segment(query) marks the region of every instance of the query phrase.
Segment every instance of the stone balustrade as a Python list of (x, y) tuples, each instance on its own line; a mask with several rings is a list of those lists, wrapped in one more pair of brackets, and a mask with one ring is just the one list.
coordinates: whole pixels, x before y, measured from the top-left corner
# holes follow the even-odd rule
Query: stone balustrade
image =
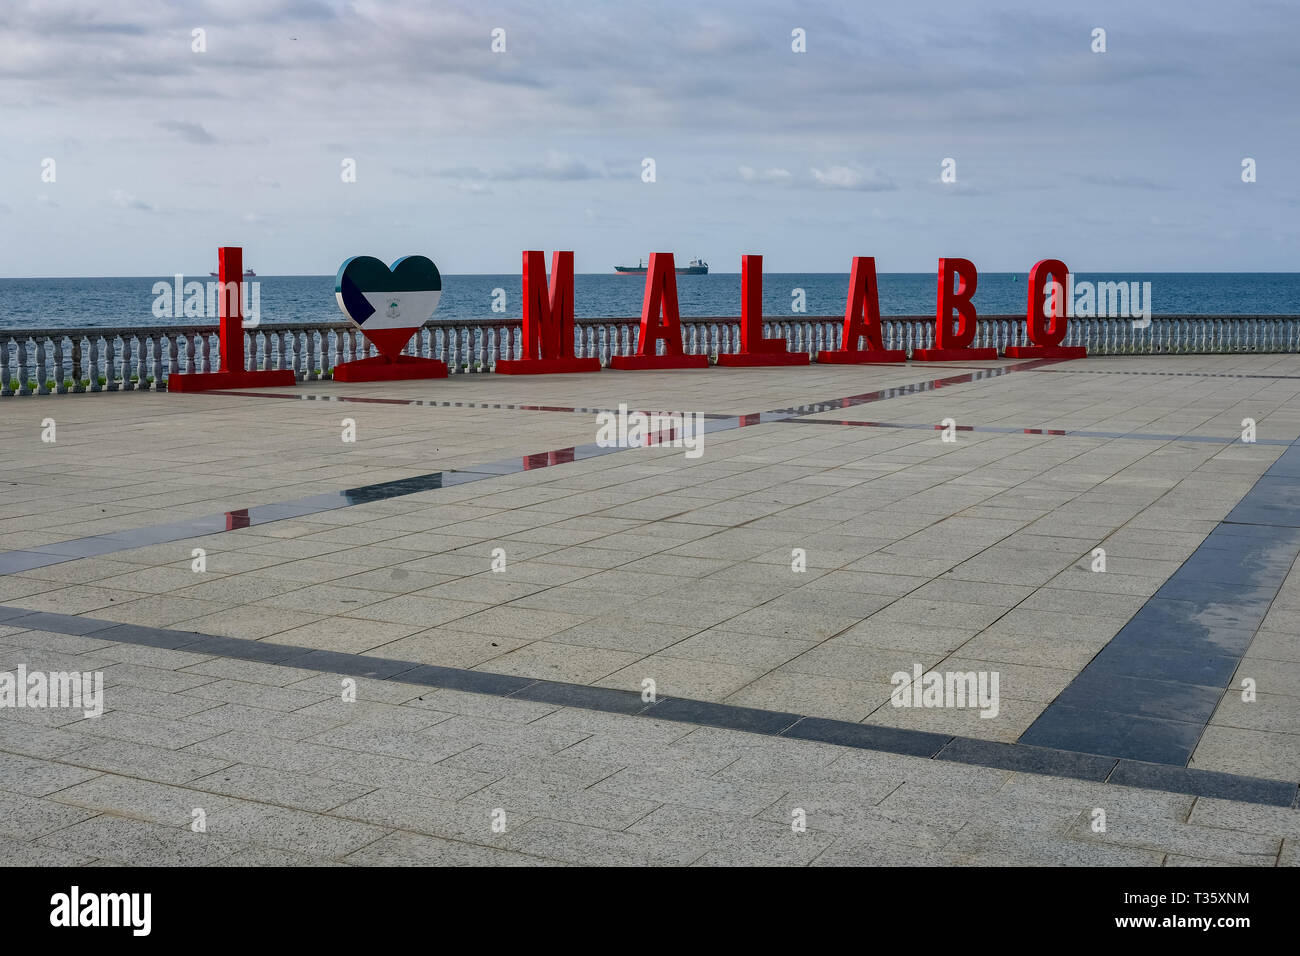
[[(171, 372), (206, 372), (220, 369), (216, 326), (163, 325), (66, 329), (0, 329), (0, 396), (75, 392), (163, 390)], [(1300, 352), (1300, 316), (1272, 315), (1239, 316), (1155, 315), (1144, 329), (1127, 318), (1071, 318), (1065, 345), (1083, 345), (1094, 355)], [(300, 382), (324, 379), (335, 365), (377, 354), (352, 325), (343, 322), (263, 324), (245, 331), (246, 353), (259, 368), (292, 369)], [(407, 344), (407, 354), (444, 360), (452, 374), (489, 373), (498, 358), (519, 357), (521, 346), (520, 320), (484, 320), (470, 321), (432, 320)], [(598, 358), (606, 366), (611, 356), (635, 352), (640, 322), (634, 318), (578, 319), (575, 325), (575, 355)], [(770, 317), (764, 324), (766, 337), (786, 339), (791, 351), (817, 352), (838, 348), (842, 318), (835, 316)], [(734, 317), (682, 318), (683, 345), (687, 353), (712, 355), (739, 350), (739, 320)], [(911, 350), (933, 345), (933, 316), (898, 316), (883, 319), (885, 347)], [(974, 346), (1003, 348), (1027, 344), (1024, 316), (981, 316)]]

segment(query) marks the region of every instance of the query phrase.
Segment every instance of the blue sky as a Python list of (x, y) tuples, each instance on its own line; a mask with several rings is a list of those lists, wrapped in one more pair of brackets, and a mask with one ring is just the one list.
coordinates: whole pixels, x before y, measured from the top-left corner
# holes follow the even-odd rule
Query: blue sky
[[(1076, 271), (1296, 271), (1300, 255), (1299, 5), (1279, 2), (1152, 2), (667, 3), (264, 0), (4, 0), (0, 17), (0, 276), (164, 275), (213, 269), (218, 244), (244, 245), (246, 262), (263, 274), (330, 274), (349, 255), (429, 254), (445, 273), (517, 272), (522, 248), (573, 248), (578, 272), (601, 272), (657, 249), (702, 256), (718, 271), (738, 271), (741, 253), (762, 253), (769, 271), (845, 272), (852, 255), (875, 255), (880, 271), (932, 271), (937, 256), (967, 256), (985, 271), (1025, 271), (1037, 258), (1061, 257)], [(1242, 183), (1241, 162), (1257, 163), (1257, 182)], [(943, 159), (955, 160), (956, 182), (941, 182)], [(1106, 53), (1092, 52), (1096, 28), (1106, 30)], [(794, 29), (805, 31), (806, 53), (791, 50)], [(655, 160), (655, 182), (642, 182), (644, 159)], [(341, 181), (346, 159), (356, 163), (356, 182)], [(495, 29), (505, 30), (505, 52), (491, 50)], [(45, 159), (54, 159), (55, 182), (42, 182)], [(193, 51), (195, 29), (205, 30), (206, 51)]]

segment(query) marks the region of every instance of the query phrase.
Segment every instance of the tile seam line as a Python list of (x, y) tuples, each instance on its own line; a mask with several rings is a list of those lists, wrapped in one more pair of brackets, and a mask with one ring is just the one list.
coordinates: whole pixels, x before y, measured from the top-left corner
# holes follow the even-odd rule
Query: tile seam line
[[(309, 401), (390, 405), (397, 407), (456, 408), (472, 410), (505, 411), (522, 411), (569, 414), (590, 414), (617, 413), (618, 409), (588, 407), (529, 404), (517, 404), (463, 401), (448, 401), (357, 396), (339, 396), (317, 393), (273, 393), (230, 390), (210, 390), (204, 394), (234, 397)], [(698, 413), (709, 419), (728, 419), (738, 416), (725, 413)], [(628, 409), (649, 414), (659, 414), (648, 409)], [(696, 412), (676, 410), (677, 414), (697, 414)]]
[[(244, 513), (245, 517), (250, 510), (291, 507), (316, 495), (310, 495), (302, 498), (235, 509), (219, 514), (199, 516), (183, 520), (196, 523), (226, 521), (227, 527), (181, 533), (173, 537), (137, 544), (125, 543), (121, 546), (89, 554), (60, 556), (58, 551), (41, 551), (42, 548), (66, 547), (81, 542), (111, 540), (117, 535), (142, 533), (152, 528), (162, 528), (168, 525), (149, 525), (123, 531), (83, 537), (27, 549), (14, 549), (0, 552), (0, 560), (11, 554), (38, 554), (60, 559), (46, 561), (21, 570), (29, 570), (91, 557), (97, 557), (155, 544), (165, 544), (183, 540), (221, 534), (227, 531), (238, 530), (228, 522), (232, 515)], [(1039, 359), (987, 370), (992, 374), (986, 375), (966, 374), (945, 379), (930, 379), (904, 386), (844, 397), (833, 401), (852, 404), (837, 406), (842, 407), (887, 400), (905, 395), (934, 390), (945, 385), (968, 384), (999, 378), (1014, 371), (1024, 371), (1057, 361)], [(389, 485), (398, 485), (434, 475), (459, 474), (480, 476), (456, 484), (467, 483), (518, 472), (499, 473), (476, 470), (482, 468), (490, 468), (509, 458), (496, 461), (467, 466), (463, 468), (450, 468), (424, 475), (417, 475), (369, 486), (330, 492), (320, 492), (319, 495), (342, 495), (371, 488), (379, 488)], [(766, 415), (784, 415), (795, 418), (817, 413), (820, 409), (804, 412), (806, 406), (713, 419), (710, 432), (728, 431), (768, 422), (748, 422), (752, 418), (760, 418)], [(277, 518), (273, 517), (257, 520), (257, 526), (328, 511), (336, 510), (367, 502), (357, 501), (318, 507), (302, 514)], [(385, 500), (421, 491), (438, 490), (431, 488), (418, 488), (411, 491), (399, 491), (369, 500)], [(519, 456), (522, 460), (532, 460), (564, 449), (553, 449), (548, 451)], [(603, 450), (602, 455), (640, 449), (639, 448), (619, 447)], [(539, 462), (535, 467), (554, 467), (570, 462), (560, 462), (543, 464)], [(0, 568), (0, 577), (13, 573)], [(238, 527), (252, 526), (246, 524)]]
[[(833, 744), (853, 749), (935, 759), (947, 748), (958, 742), (989, 746), (1008, 752), (1027, 754), (1053, 754), (1068, 757), (1088, 757), (1116, 762), (1103, 778), (1084, 782), (1107, 783), (1122, 764), (1210, 776), (1214, 778), (1290, 790), (1287, 806), (1295, 807), (1300, 786), (1297, 782), (1199, 770), (1165, 764), (1155, 764), (1130, 758), (1001, 741), (992, 741), (952, 734), (853, 722), (744, 707), (724, 703), (667, 696), (624, 716), (669, 720), (698, 727), (716, 727), (755, 734), (759, 736)], [(635, 692), (504, 674), (345, 653), (256, 640), (141, 626), (137, 629), (194, 638), (184, 643), (162, 648), (186, 652), (187, 647), (213, 640), (234, 643), (245, 647), (282, 648), (291, 653), (277, 660), (267, 660), (202, 649), (186, 653), (208, 653), (210, 660), (228, 659), (315, 671), (324, 674), (339, 674), (381, 681), (456, 690), (504, 699), (518, 699), (512, 696), (530, 687), (582, 688), (597, 696), (606, 691), (612, 700)], [(908, 750), (810, 737), (792, 737), (787, 734), (798, 725), (811, 720), (826, 722), (830, 730), (857, 731), (861, 733), (883, 732), (887, 735), (902, 735), (906, 738), (944, 738), (944, 742), (926, 757)], [(679, 716), (658, 716), (653, 712), (658, 704), (678, 701), (744, 717), (752, 715), (795, 716), (794, 720), (777, 731), (764, 731), (717, 721), (695, 720)], [(483, 689), (473, 690), (424, 681), (404, 681), (402, 677), (422, 668), (435, 668), (452, 676), (460, 676), (485, 682), (497, 680), (522, 681), (523, 685), (507, 693)], [(67, 633), (115, 643), (159, 647), (163, 646), (143, 639), (132, 640), (129, 635), (116, 635), (117, 640), (95, 635), (120, 627), (130, 629), (138, 626), (112, 621), (99, 621), (103, 626), (90, 631), (62, 632), (57, 630), (58, 621), (46, 620), (31, 629)], [(331, 669), (326, 661), (292, 663), (315, 654), (327, 655), (331, 662), (354, 662), (358, 664), (393, 665), (400, 668), (384, 676), (368, 676), (363, 673), (353, 674)], [(27, 612), (0, 620), (4, 626), (20, 627), (23, 617), (36, 615), (90, 622), (95, 619), (0, 605), (0, 611), (20, 611)], [(1048, 770), (1009, 767), (1001, 764), (956, 756), (947, 758), (950, 762), (1033, 774), (1062, 777), (1066, 775)], [(585, 705), (580, 703), (561, 703), (556, 706), (605, 713), (624, 713), (619, 710)], [(1255, 804), (1282, 805), (1256, 794), (1254, 798), (1238, 796), (1221, 798)], [(1116, 783), (1115, 785), (1142, 787), (1141, 784)], [(1194, 793), (1198, 796), (1214, 796), (1210, 794)], [(1167, 788), (1147, 787), (1167, 791)]]
[(1272, 380), (1291, 380), (1300, 379), (1300, 375), (1270, 375), (1254, 373), (1175, 372), (1171, 371), (1137, 370), (1063, 368), (1046, 370), (1053, 372), (1077, 374), (1149, 375), (1149, 376), (1211, 378), (1255, 379)]
[[(1244, 444), (1239, 437), (1205, 436), (1131, 432), (1124, 433), (1083, 430), (1039, 428), (1020, 428), (1009, 426), (957, 425), (955, 430), (989, 434), (1022, 435), (1034, 437), (1077, 437), (1101, 439), (1190, 442), (1209, 444)], [(797, 424), (868, 427), (909, 430), (940, 430), (945, 426), (928, 423), (904, 423), (814, 419), (806, 417), (775, 419), (774, 424)], [(1286, 439), (1257, 439), (1253, 444), (1288, 447), (1294, 443)]]

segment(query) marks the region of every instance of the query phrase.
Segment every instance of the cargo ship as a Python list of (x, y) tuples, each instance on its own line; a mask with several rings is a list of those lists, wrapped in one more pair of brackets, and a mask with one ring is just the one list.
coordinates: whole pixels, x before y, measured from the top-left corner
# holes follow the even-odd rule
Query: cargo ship
[[(685, 267), (676, 267), (675, 272), (680, 275), (707, 275), (709, 267), (708, 263), (698, 258), (692, 258)], [(629, 275), (645, 275), (649, 269), (640, 259), (637, 267), (618, 265), (614, 266), (616, 274)]]
[[(243, 276), (245, 278), (256, 277), (256, 274), (251, 268), (244, 271)], [(219, 272), (211, 272), (208, 274), (212, 277), (219, 277)]]

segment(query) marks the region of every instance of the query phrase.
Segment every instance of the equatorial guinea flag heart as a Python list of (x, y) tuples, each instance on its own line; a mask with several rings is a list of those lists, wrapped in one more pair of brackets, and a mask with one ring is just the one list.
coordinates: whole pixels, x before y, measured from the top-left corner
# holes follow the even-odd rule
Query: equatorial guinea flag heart
[(415, 331), (433, 316), (441, 294), (441, 277), (436, 265), (427, 257), (415, 255), (398, 259), (391, 269), (380, 260), (369, 256), (358, 256), (347, 259), (341, 266), (336, 279), (336, 298), (343, 313), (353, 322), (384, 357), (394, 362)]

